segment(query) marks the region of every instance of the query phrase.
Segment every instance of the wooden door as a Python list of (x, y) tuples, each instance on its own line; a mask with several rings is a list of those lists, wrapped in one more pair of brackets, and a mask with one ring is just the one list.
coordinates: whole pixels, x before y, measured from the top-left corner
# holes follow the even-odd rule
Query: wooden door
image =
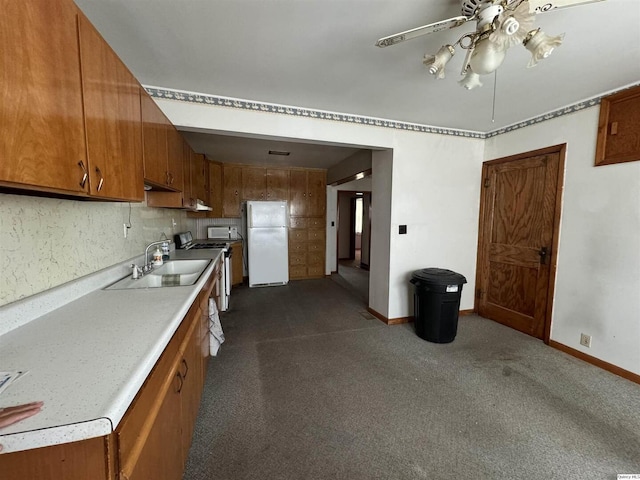
[(285, 169), (267, 169), (266, 176), (266, 184), (266, 199), (276, 201), (287, 201), (289, 198), (289, 170)]
[(77, 9), (71, 1), (51, 0), (52, 1), (3, 2), (0, 17), (0, 43), (2, 50), (0, 57), (0, 129), (2, 136), (0, 143), (0, 183), (19, 184), (80, 194), (88, 192), (88, 181), (81, 182), (87, 167), (77, 29)]
[(240, 196), (241, 180), (241, 176), (242, 168), (238, 166), (223, 164), (223, 213), (225, 217), (241, 217), (241, 200)]
[(541, 339), (548, 341), (555, 269), (562, 175), (564, 163), (564, 145), (488, 162), (483, 165), (483, 188), (481, 204), (477, 280), (476, 308), (479, 314)]
[(219, 218), (223, 216), (223, 196), (222, 173), (222, 167), (221, 163), (211, 162), (209, 164), (209, 205), (213, 210), (207, 214), (208, 217), (215, 218)]
[(305, 216), (307, 213), (307, 172), (303, 170), (290, 170), (290, 177), (289, 202), (289, 210), (291, 216)]
[(146, 92), (142, 91), (142, 98), (141, 102), (143, 125), (144, 169), (144, 179), (148, 183), (163, 187), (168, 185), (167, 176), (168, 157), (167, 138), (170, 123), (159, 108), (154, 101)]
[(82, 79), (85, 110), (85, 122), (89, 169), (90, 190), (92, 195), (113, 199), (141, 201), (144, 197), (142, 170), (142, 128), (140, 98), (140, 87), (137, 81), (85, 16), (79, 12), (79, 25)]
[(242, 200), (266, 200), (266, 169), (259, 167), (242, 167)]
[(308, 191), (307, 199), (308, 205), (307, 215), (312, 216), (322, 216), (325, 214), (326, 206), (326, 171), (314, 171), (310, 170), (308, 173), (307, 187)]

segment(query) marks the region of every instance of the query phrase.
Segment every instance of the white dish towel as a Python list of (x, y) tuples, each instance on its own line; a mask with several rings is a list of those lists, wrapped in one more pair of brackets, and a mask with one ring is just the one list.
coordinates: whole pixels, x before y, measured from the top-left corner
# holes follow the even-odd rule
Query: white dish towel
[(209, 322), (210, 344), (210, 356), (216, 356), (219, 349), (225, 338), (220, 321), (218, 309), (216, 303), (213, 298), (209, 298)]

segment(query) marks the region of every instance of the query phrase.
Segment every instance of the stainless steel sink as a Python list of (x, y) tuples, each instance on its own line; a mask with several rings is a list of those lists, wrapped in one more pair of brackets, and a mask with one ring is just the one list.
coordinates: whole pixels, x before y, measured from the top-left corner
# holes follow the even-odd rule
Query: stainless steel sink
[(167, 262), (162, 266), (155, 269), (141, 278), (137, 279), (132, 279), (130, 275), (105, 288), (107, 289), (134, 289), (185, 286), (192, 285), (196, 283), (203, 272), (209, 264), (211, 260), (175, 260)]

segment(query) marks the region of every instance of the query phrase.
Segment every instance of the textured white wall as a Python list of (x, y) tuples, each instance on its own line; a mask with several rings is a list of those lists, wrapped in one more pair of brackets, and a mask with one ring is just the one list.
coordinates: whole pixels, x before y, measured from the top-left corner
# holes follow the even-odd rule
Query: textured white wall
[[(640, 233), (640, 162), (594, 167), (595, 152), (599, 107), (593, 107), (582, 111), (486, 140), (485, 158), (489, 160), (553, 145), (567, 143), (567, 151), (556, 286), (552, 322), (551, 339), (640, 375)], [(579, 342), (581, 332), (592, 336), (592, 348), (582, 347)]]
[[(2, 274), (2, 281), (0, 285), (0, 305), (4, 305), (94, 272), (143, 253), (146, 244), (160, 238), (161, 231), (170, 237), (183, 228), (186, 213), (176, 210), (149, 208), (141, 204), (81, 201), (44, 198), (21, 195), (0, 194), (0, 267)], [(131, 205), (131, 227), (128, 231), (128, 238), (124, 239), (123, 224), (129, 221), (129, 205)], [(172, 229), (172, 218), (177, 223), (176, 227)]]
[[(305, 117), (297, 117), (167, 100), (156, 100), (169, 119), (177, 126), (215, 131), (267, 135), (376, 148), (372, 155), (373, 177), (372, 260), (370, 294), (370, 306), (390, 319), (412, 315), (412, 289), (408, 281), (412, 270), (430, 266), (440, 266), (453, 269), (467, 276), (470, 283), (463, 290), (461, 309), (473, 308), (473, 279), (475, 272), (480, 177), (484, 140), (446, 135), (420, 133), (351, 123), (327, 121)], [(398, 235), (398, 224), (408, 224), (409, 235)]]

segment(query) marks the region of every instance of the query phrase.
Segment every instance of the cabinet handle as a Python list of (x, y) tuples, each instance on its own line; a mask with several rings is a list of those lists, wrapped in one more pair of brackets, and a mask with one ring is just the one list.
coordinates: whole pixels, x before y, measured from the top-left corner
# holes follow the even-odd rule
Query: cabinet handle
[(168, 185), (170, 185), (170, 175), (168, 171), (166, 172), (165, 173), (165, 183)]
[(178, 373), (177, 371), (176, 375), (179, 380), (179, 386), (176, 393), (180, 393), (183, 387), (184, 381), (179, 371)]
[(102, 189), (104, 181), (104, 178), (99, 168), (97, 166), (95, 170), (98, 175), (99, 175), (100, 178), (97, 188), (98, 193)]
[(169, 185), (170, 184), (171, 186), (174, 182), (174, 175), (171, 173), (169, 173), (170, 181)]
[(83, 161), (79, 161), (78, 164), (81, 168), (83, 171), (83, 175), (81, 180), (79, 184), (83, 189), (85, 186), (86, 182), (88, 178), (88, 172), (85, 166), (84, 165)]
[(236, 190), (235, 193), (236, 197), (238, 194), (238, 190)]
[(185, 369), (184, 373), (182, 374), (182, 378), (186, 379), (189, 368), (185, 358), (182, 359), (182, 364), (184, 365)]

